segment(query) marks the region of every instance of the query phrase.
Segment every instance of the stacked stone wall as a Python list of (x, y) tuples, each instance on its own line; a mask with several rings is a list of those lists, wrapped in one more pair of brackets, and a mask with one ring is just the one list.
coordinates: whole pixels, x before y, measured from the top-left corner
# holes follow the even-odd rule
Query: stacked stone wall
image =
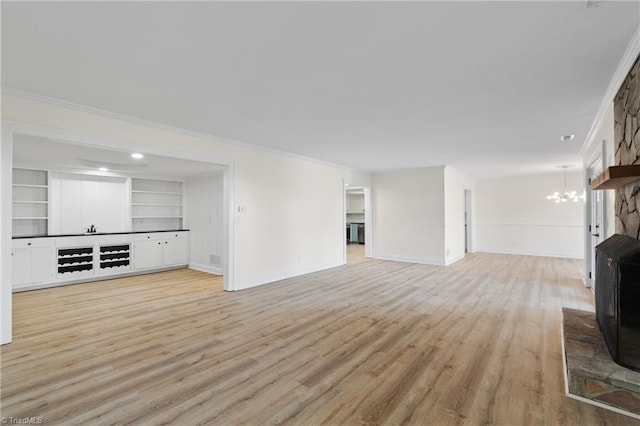
[[(636, 61), (619, 90), (614, 100), (615, 138), (615, 165), (629, 165), (640, 164), (640, 77), (640, 56)], [(636, 239), (640, 239), (640, 182), (616, 189), (616, 233), (629, 236)]]

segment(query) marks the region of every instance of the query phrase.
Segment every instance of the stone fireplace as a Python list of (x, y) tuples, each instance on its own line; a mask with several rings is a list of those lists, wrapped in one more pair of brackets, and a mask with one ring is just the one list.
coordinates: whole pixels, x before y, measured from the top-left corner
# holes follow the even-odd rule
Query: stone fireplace
[(624, 168), (610, 167), (592, 182), (592, 188), (597, 189), (615, 190), (615, 234), (596, 247), (596, 317), (594, 313), (563, 308), (563, 342), (565, 350), (566, 388), (567, 395), (608, 408), (620, 409), (627, 415), (640, 420), (640, 180), (633, 180), (640, 177), (640, 109), (640, 55), (635, 61), (614, 99), (614, 132), (615, 166), (635, 166)]
[[(639, 128), (640, 116), (640, 56), (635, 62), (614, 99), (614, 118), (615, 128), (614, 132), (615, 160), (616, 165), (635, 165), (640, 164), (640, 132)], [(640, 239), (640, 180), (634, 184), (627, 185), (616, 190), (616, 201), (615, 205), (616, 215), (616, 222), (615, 229), (617, 234), (625, 235), (635, 239)]]
[(618, 364), (640, 372), (640, 240), (617, 234), (596, 246), (596, 320), (612, 359)]

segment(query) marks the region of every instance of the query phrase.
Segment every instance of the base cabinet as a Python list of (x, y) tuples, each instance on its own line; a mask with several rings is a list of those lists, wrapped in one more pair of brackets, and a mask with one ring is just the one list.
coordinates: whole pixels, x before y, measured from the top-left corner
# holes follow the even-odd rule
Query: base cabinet
[(186, 238), (179, 238), (166, 239), (164, 247), (164, 254), (163, 261), (165, 266), (180, 265), (189, 263), (189, 240)]
[(32, 274), (31, 248), (13, 248), (12, 252), (13, 272), (13, 283), (14, 287), (24, 285), (32, 282), (31, 276)]
[(189, 240), (187, 232), (166, 232), (160, 233), (141, 234), (137, 237), (139, 241), (134, 241), (133, 246), (133, 264), (135, 270), (183, 265), (189, 264)]
[(133, 258), (134, 268), (137, 270), (141, 269), (158, 268), (163, 266), (163, 246), (161, 240), (155, 239), (151, 240), (135, 241), (133, 244)]
[(12, 249), (13, 282), (13, 286), (17, 287), (49, 281), (53, 280), (55, 276), (54, 253), (55, 249), (53, 242), (43, 238), (35, 238), (14, 241)]
[(88, 281), (137, 272), (185, 265), (189, 264), (189, 231), (184, 231), (142, 233), (93, 235), (61, 237), (29, 238), (14, 239), (12, 243), (12, 288), (25, 290), (66, 283)]

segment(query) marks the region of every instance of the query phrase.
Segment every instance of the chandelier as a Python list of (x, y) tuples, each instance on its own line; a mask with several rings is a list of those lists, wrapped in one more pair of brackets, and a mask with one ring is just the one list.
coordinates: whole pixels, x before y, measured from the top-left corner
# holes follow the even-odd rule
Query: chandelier
[(570, 201), (576, 203), (581, 200), (585, 200), (585, 194), (578, 195), (576, 191), (568, 191), (566, 184), (566, 171), (569, 166), (563, 165), (565, 166), (557, 166), (563, 169), (563, 193), (555, 192), (551, 195), (548, 195), (546, 198), (555, 202), (556, 203), (562, 203)]

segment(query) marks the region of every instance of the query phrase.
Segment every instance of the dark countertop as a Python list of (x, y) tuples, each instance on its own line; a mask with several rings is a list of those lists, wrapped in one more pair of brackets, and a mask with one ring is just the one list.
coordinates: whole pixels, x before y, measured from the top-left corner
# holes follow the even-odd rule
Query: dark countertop
[(114, 235), (137, 234), (153, 233), (164, 232), (178, 232), (189, 231), (189, 229), (175, 229), (171, 230), (144, 231), (120, 232), (89, 233), (69, 234), (47, 234), (28, 236), (22, 236), (12, 237), (12, 239), (18, 239), (41, 238), (46, 238), (69, 237), (87, 236), (104, 235)]

